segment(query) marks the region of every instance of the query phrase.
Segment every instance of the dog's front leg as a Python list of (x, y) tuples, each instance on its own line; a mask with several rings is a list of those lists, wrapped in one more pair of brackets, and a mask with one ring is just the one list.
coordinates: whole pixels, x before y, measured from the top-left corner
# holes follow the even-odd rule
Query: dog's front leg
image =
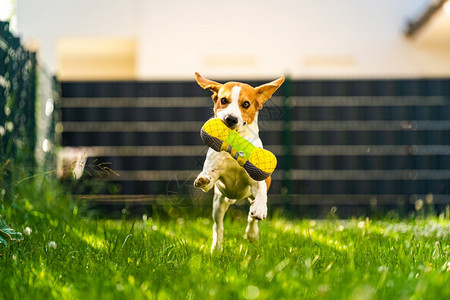
[(259, 182), (255, 182), (252, 188), (252, 193), (255, 199), (250, 201), (252, 202), (250, 209), (248, 216), (248, 224), (245, 231), (245, 238), (252, 242), (256, 242), (259, 238), (258, 220), (266, 219), (267, 213), (267, 185), (265, 181), (261, 181)]
[(194, 182), (194, 186), (204, 191), (204, 192), (208, 192), (214, 185), (217, 180), (217, 177), (215, 173), (218, 173), (214, 170), (203, 170), (197, 177)]
[(205, 161), (202, 172), (198, 175), (194, 182), (195, 187), (199, 188), (205, 192), (208, 192), (212, 188), (219, 177), (219, 173), (221, 160), (219, 154), (221, 153), (215, 151), (210, 148), (207, 153)]
[(255, 198), (253, 202), (250, 207), (249, 216), (254, 219), (258, 220), (262, 220), (266, 218), (267, 216), (267, 186), (265, 181), (256, 181), (252, 186), (252, 193)]

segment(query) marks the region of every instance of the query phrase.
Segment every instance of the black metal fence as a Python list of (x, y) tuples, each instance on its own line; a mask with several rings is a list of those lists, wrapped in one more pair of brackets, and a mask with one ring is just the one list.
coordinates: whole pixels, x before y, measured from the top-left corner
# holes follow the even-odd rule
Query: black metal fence
[[(317, 80), (287, 81), (261, 111), (259, 116), (260, 134), (266, 147), (277, 155), (279, 162), (270, 191), (270, 203), (290, 207), (298, 205), (319, 206), (349, 205), (406, 207), (421, 199), (442, 205), (450, 203), (450, 79), (387, 79), (383, 80)], [(111, 167), (121, 175), (107, 178), (116, 186), (111, 190), (120, 196), (95, 196), (96, 201), (131, 201), (136, 202), (173, 199), (182, 195), (195, 203), (203, 195), (190, 186), (201, 169), (207, 148), (201, 142), (199, 130), (204, 122), (213, 115), (212, 104), (208, 91), (201, 90), (193, 80), (189, 82), (66, 82), (62, 84), (63, 132), (63, 146), (68, 147), (84, 147), (90, 158), (112, 163)], [(263, 82), (251, 82), (255, 85)]]
[[(59, 144), (55, 127), (57, 117), (55, 107), (57, 103), (59, 93), (55, 79), (46, 73), (44, 69), (38, 65), (35, 53), (28, 51), (22, 46), (19, 38), (14, 36), (9, 30), (9, 23), (0, 21), (0, 157), (1, 183), (6, 184), (14, 172), (19, 176), (30, 175), (34, 173), (38, 167), (51, 170), (56, 168), (54, 151), (55, 145)], [(14, 168), (18, 168), (22, 171), (19, 175), (17, 170), (9, 170), (7, 165), (14, 164)]]

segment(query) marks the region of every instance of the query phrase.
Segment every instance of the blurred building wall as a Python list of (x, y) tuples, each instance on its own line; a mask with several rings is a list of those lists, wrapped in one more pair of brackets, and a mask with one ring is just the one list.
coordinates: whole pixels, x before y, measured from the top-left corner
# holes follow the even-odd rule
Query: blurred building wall
[(133, 38), (136, 42), (136, 73), (134, 77), (140, 79), (190, 79), (195, 70), (214, 78), (250, 78), (254, 79), (272, 77), (284, 73), (296, 78), (333, 78), (438, 77), (450, 75), (450, 49), (439, 45), (424, 45), (406, 37), (403, 33), (409, 18), (414, 17), (430, 0), (388, 0), (368, 1), (346, 0), (339, 1), (329, 0), (314, 1), (300, 0), (228, 1), (122, 0), (84, 0), (72, 1), (50, 0), (22, 0), (17, 3), (18, 30), (25, 40), (36, 42), (39, 46), (43, 60), (53, 71), (58, 69), (57, 45), (60, 40), (70, 38)]

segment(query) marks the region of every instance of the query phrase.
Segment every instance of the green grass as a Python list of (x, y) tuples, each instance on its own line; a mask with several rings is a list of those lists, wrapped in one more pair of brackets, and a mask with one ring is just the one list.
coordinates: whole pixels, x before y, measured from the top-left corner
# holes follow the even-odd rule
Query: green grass
[(243, 239), (246, 218), (228, 216), (225, 223), (224, 252), (210, 255), (212, 221), (208, 218), (164, 218), (156, 216), (147, 220), (98, 220), (80, 216), (80, 208), (68, 200), (64, 194), (51, 188), (48, 183), (36, 181), (29, 184), (9, 203), (1, 202), (1, 214), (17, 232), (31, 227), (32, 233), (19, 243), (12, 243), (0, 249), (0, 299), (210, 299), (308, 299), (312, 298), (339, 299), (450, 299), (450, 220), (443, 217), (417, 218), (406, 220), (383, 220), (377, 221), (366, 219), (339, 220), (332, 216), (326, 220), (298, 220), (279, 216), (260, 222), (260, 241), (252, 245)]

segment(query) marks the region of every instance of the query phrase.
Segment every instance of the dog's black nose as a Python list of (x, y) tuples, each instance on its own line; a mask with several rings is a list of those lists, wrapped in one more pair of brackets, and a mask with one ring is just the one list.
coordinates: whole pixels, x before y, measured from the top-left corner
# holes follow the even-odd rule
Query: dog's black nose
[(229, 115), (228, 114), (225, 118), (225, 122), (228, 127), (232, 128), (236, 126), (238, 122), (238, 119), (236, 117)]

